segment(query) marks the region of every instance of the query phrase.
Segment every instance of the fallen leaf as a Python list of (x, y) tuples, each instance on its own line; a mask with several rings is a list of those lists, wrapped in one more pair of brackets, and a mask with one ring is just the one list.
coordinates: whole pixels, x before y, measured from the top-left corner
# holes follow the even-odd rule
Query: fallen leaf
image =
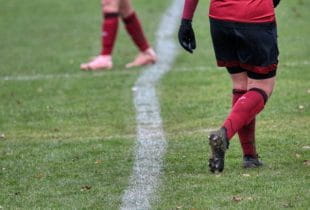
[(296, 158), (300, 158), (301, 156), (301, 155), (297, 153), (295, 154)]
[(39, 173), (35, 175), (34, 178), (40, 179), (45, 177), (45, 174), (41, 173)]
[(233, 196), (232, 200), (236, 202), (239, 202), (243, 200), (243, 198), (239, 196)]
[(81, 191), (89, 191), (92, 187), (89, 185), (84, 185), (86, 186), (82, 186)]
[(96, 159), (95, 164), (99, 164), (102, 163), (102, 160), (97, 160)]
[(310, 160), (305, 160), (303, 161), (304, 165), (309, 166), (310, 166)]
[(282, 207), (286, 208), (290, 208), (295, 207), (290, 203), (286, 203), (282, 205), (284, 206)]
[(55, 132), (59, 132), (61, 130), (58, 128), (54, 128), (53, 131)]
[(242, 174), (242, 176), (246, 177), (250, 177), (252, 175), (248, 174)]
[(176, 209), (181, 209), (183, 207), (181, 206), (177, 206)]
[(72, 161), (74, 162), (79, 160), (80, 158), (78, 156), (74, 156), (76, 157), (73, 157)]
[(304, 106), (303, 105), (299, 105), (298, 108), (302, 110), (303, 108), (304, 110)]
[(246, 200), (252, 201), (253, 199), (254, 201), (253, 197), (247, 197)]

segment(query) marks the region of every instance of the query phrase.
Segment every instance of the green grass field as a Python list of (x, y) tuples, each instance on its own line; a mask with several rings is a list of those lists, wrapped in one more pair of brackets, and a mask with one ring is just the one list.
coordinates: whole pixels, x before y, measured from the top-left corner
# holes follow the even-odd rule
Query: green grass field
[[(7, 1), (0, 0), (0, 59), (0, 136), (0, 163), (0, 209), (119, 209), (122, 195), (128, 184), (133, 164), (136, 127), (132, 88), (142, 69), (125, 70), (123, 66), (134, 57), (137, 51), (122, 28), (115, 48), (114, 70), (100, 73), (88, 73), (79, 71), (79, 64), (100, 51), (100, 1), (60, 0)], [(241, 168), (241, 150), (237, 138), (233, 139), (227, 155), (225, 171), (219, 177), (209, 173), (207, 165), (209, 150), (207, 140), (208, 130), (219, 126), (230, 109), (230, 81), (226, 72), (216, 68), (207, 19), (208, 3), (201, 1), (194, 22), (199, 47), (192, 56), (181, 50), (172, 69), (162, 80), (158, 87), (164, 128), (167, 135), (168, 147), (164, 162), (163, 177), (157, 201), (152, 204), (155, 209), (309, 209), (310, 205), (310, 81), (310, 43), (309, 38), (310, 2), (305, 0), (282, 1), (277, 11), (280, 54), (280, 62), (276, 88), (264, 111), (258, 118), (257, 142), (259, 153), (265, 164), (261, 169), (245, 170)], [(170, 1), (133, 1), (149, 38), (153, 43), (160, 18)], [(34, 80), (26, 79), (37, 76)]]

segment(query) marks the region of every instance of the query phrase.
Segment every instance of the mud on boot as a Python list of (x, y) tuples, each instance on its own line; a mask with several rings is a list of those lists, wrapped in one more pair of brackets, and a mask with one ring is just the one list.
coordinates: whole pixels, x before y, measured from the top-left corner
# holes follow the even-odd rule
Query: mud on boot
[(222, 172), (224, 168), (225, 152), (228, 149), (229, 143), (226, 136), (226, 129), (224, 128), (219, 129), (219, 130), (211, 132), (209, 136), (209, 143), (211, 150), (211, 156), (209, 160), (209, 167), (211, 172), (214, 173), (218, 172)]

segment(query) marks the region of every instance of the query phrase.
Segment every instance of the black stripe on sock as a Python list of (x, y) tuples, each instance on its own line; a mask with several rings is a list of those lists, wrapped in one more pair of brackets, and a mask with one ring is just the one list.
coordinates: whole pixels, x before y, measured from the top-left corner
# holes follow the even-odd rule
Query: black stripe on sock
[(232, 92), (234, 94), (243, 94), (247, 92), (247, 90), (237, 89), (233, 89)]
[(268, 97), (267, 93), (263, 90), (259, 88), (252, 88), (248, 90), (251, 91), (255, 91), (262, 95), (262, 96), (264, 100), (264, 104), (266, 104), (268, 99)]
[(104, 16), (104, 18), (108, 18), (106, 19), (110, 18), (114, 18), (119, 17), (119, 13), (105, 13)]

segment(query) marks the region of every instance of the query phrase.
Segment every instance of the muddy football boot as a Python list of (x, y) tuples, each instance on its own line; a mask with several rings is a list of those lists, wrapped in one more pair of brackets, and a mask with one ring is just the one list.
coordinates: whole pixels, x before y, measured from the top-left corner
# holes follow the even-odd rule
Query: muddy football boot
[(256, 168), (261, 166), (264, 164), (258, 159), (257, 155), (256, 157), (245, 155), (243, 159), (243, 167), (246, 168)]
[(228, 149), (229, 144), (228, 140), (226, 136), (226, 130), (225, 128), (221, 128), (221, 129), (211, 132), (209, 138), (209, 143), (211, 150), (211, 156), (209, 160), (209, 166), (211, 173), (222, 172), (224, 168), (225, 151)]

